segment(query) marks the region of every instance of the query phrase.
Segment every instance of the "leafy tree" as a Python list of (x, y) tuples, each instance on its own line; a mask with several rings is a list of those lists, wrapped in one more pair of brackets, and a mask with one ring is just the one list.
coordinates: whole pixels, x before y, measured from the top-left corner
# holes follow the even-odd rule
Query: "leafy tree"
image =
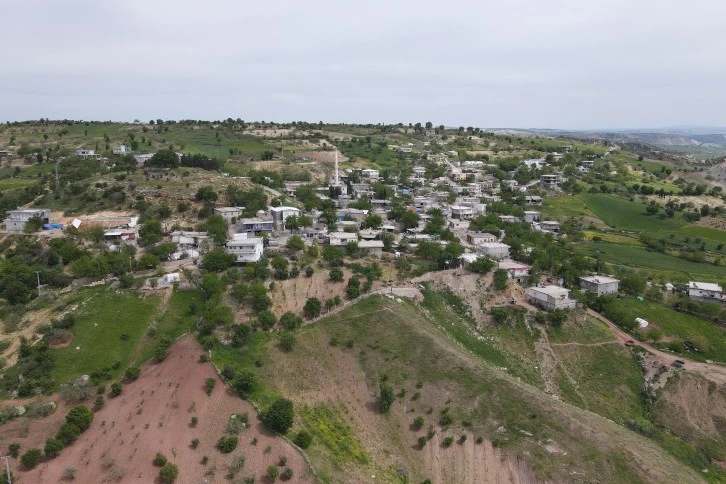
[(309, 278), (313, 276), (314, 272), (314, 271), (313, 267), (309, 266), (307, 266), (305, 270), (305, 276)]
[(138, 262), (138, 266), (143, 269), (155, 269), (159, 265), (160, 261), (156, 255), (152, 253), (146, 252), (139, 258)]
[(153, 461), (153, 465), (159, 467), (163, 467), (168, 461), (167, 457), (160, 453), (157, 453), (154, 458)]
[(331, 281), (337, 282), (341, 282), (343, 279), (344, 275), (342, 269), (339, 267), (334, 267), (330, 269), (329, 273), (329, 277)]
[(137, 366), (131, 366), (125, 370), (125, 377), (131, 381), (135, 381), (139, 377), (140, 373), (140, 368)]
[(116, 396), (120, 395), (122, 392), (122, 384), (118, 382), (114, 382), (111, 386), (111, 395), (115, 397)]
[(154, 356), (158, 362), (163, 361), (168, 355), (168, 351), (172, 343), (171, 339), (167, 337), (163, 337), (158, 343), (156, 347), (154, 352)]
[(494, 321), (497, 325), (501, 325), (505, 323), (509, 315), (509, 311), (504, 307), (495, 307), (491, 309), (491, 313), (493, 317)]
[(163, 149), (154, 154), (150, 159), (145, 162), (145, 166), (151, 167), (164, 168), (175, 168), (179, 166), (180, 162), (179, 158), (173, 150), (169, 149)]
[(309, 298), (306, 303), (303, 309), (304, 314), (307, 319), (312, 319), (319, 316), (321, 313), (322, 306), (321, 301), (317, 298)]
[(23, 231), (26, 233), (33, 233), (38, 231), (42, 228), (43, 224), (43, 219), (38, 216), (34, 216), (27, 220), (24, 226)]
[(506, 270), (502, 269), (498, 269), (494, 272), (493, 283), (495, 290), (501, 291), (506, 289), (508, 280), (508, 274)]
[(356, 276), (352, 276), (348, 281), (346, 292), (348, 299), (354, 299), (360, 296), (360, 280)]
[(8, 449), (8, 454), (14, 458), (17, 459), (19, 455), (20, 445), (19, 443), (10, 443)]
[(280, 398), (275, 401), (263, 415), (262, 420), (267, 428), (276, 432), (283, 434), (287, 432), (292, 427), (294, 415), (293, 404), (291, 400)]
[(380, 382), (379, 403), (380, 408), (383, 413), (387, 413), (390, 409), (392, 405), (395, 400), (395, 395), (392, 387), (384, 382)]
[(649, 328), (645, 335), (647, 341), (648, 340), (652, 340), (654, 344), (655, 343), (662, 338), (663, 335), (661, 330), (657, 328), (653, 327)]
[(293, 349), (296, 342), (296, 338), (293, 332), (285, 332), (280, 335), (279, 341), (281, 349), (286, 352), (291, 352)]
[(297, 446), (303, 449), (307, 449), (311, 445), (313, 436), (307, 431), (303, 429), (299, 431), (295, 437), (294, 442)]
[(224, 248), (218, 247), (208, 252), (203, 258), (200, 266), (204, 269), (215, 272), (221, 272), (232, 266), (236, 260), (235, 256), (226, 252)]
[(226, 454), (230, 453), (236, 449), (238, 442), (238, 438), (235, 436), (223, 436), (218, 440), (217, 447), (221, 452)]
[(379, 228), (383, 225), (383, 221), (380, 215), (376, 214), (369, 214), (363, 221), (361, 225), (362, 228), (381, 229)]
[(279, 475), (279, 471), (278, 467), (274, 465), (269, 465), (266, 472), (266, 477), (272, 481), (273, 482), (276, 480)]
[(283, 327), (288, 331), (292, 331), (298, 328), (302, 323), (302, 318), (294, 313), (289, 311), (285, 313), (280, 317), (280, 322)]
[(621, 277), (621, 281), (619, 286), (622, 291), (628, 294), (633, 295), (638, 295), (642, 294), (645, 290), (646, 286), (646, 279), (634, 273), (630, 273)]
[(289, 229), (291, 232), (299, 229), (301, 225), (300, 224), (299, 217), (295, 215), (290, 215), (292, 216), (287, 217), (284, 222), (285, 228)]
[(199, 188), (195, 195), (195, 199), (198, 201), (210, 202), (214, 202), (218, 200), (218, 195), (212, 186), (204, 186)]
[(46, 440), (44, 448), (44, 452), (46, 456), (51, 457), (56, 457), (63, 449), (64, 445), (61, 441), (54, 438), (50, 438)]
[(178, 466), (169, 462), (167, 462), (160, 470), (159, 475), (162, 482), (169, 484), (174, 482), (178, 476), (179, 472)]
[(60, 441), (65, 445), (68, 445), (74, 441), (79, 437), (81, 432), (79, 428), (75, 425), (68, 423), (64, 423), (59, 429), (56, 435), (56, 439)]
[(143, 223), (139, 231), (140, 236), (144, 245), (150, 245), (158, 243), (162, 238), (163, 235), (161, 223), (158, 219), (150, 219)]
[(254, 391), (258, 384), (258, 380), (255, 374), (249, 370), (241, 370), (236, 376), (233, 381), (233, 385), (235, 389), (242, 398), (248, 398), (250, 394)]
[(90, 425), (93, 420), (93, 413), (84, 405), (78, 405), (70, 410), (66, 417), (66, 422), (69, 424), (75, 425), (81, 432), (85, 431)]
[(296, 250), (297, 251), (306, 249), (305, 248), (305, 243), (302, 238), (296, 235), (291, 237), (288, 241), (286, 245), (286, 247), (292, 250)]
[(20, 461), (23, 466), (27, 469), (33, 469), (39, 462), (42, 456), (41, 451), (42, 450), (35, 448), (30, 449), (20, 457)]
[(266, 330), (272, 328), (277, 321), (275, 314), (268, 310), (264, 310), (259, 313), (257, 317), (261, 327)]

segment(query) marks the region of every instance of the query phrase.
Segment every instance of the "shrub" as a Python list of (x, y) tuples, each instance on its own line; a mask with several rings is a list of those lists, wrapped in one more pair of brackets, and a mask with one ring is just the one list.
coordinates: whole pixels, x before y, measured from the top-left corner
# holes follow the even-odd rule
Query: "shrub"
[(233, 385), (235, 389), (242, 398), (246, 398), (253, 392), (257, 385), (257, 377), (252, 371), (248, 370), (241, 370), (233, 380)]
[(49, 457), (55, 457), (60, 453), (64, 446), (62, 442), (54, 438), (47, 439), (45, 444), (44, 451), (45, 455)]
[(277, 466), (282, 467), (284, 467), (287, 463), (287, 458), (284, 456), (280, 456), (278, 461)]
[(393, 388), (389, 385), (382, 382), (380, 385), (379, 403), (381, 411), (385, 413), (389, 411), (395, 399)]
[(416, 431), (420, 430), (423, 426), (425, 422), (423, 417), (419, 416), (414, 419), (413, 423), (413, 427)]
[(301, 317), (289, 311), (285, 313), (280, 317), (280, 322), (283, 327), (287, 330), (291, 331), (297, 329), (303, 322)]
[(168, 484), (173, 483), (176, 479), (179, 473), (178, 465), (173, 464), (168, 462), (160, 469), (159, 476), (162, 481)]
[(425, 446), (427, 442), (427, 438), (424, 436), (422, 436), (417, 439), (418, 445), (421, 448), (425, 447)]
[(313, 276), (314, 272), (314, 271), (313, 267), (309, 266), (305, 268), (305, 276), (309, 278)]
[(37, 465), (40, 460), (42, 455), (40, 449), (34, 448), (30, 449), (20, 457), (20, 461), (23, 466), (27, 469), (33, 469)]
[(308, 298), (305, 304), (303, 310), (304, 316), (308, 319), (312, 319), (318, 317), (321, 313), (322, 305), (321, 301), (317, 298)]
[(279, 475), (279, 470), (276, 465), (271, 465), (267, 467), (266, 475), (267, 477), (274, 482), (274, 481)]
[(443, 441), (444, 448), (445, 447), (449, 447), (452, 445), (454, 440), (453, 437), (446, 437)]
[(125, 372), (125, 378), (130, 379), (128, 380), (134, 381), (139, 378), (140, 372), (140, 368), (137, 366), (133, 366), (128, 368), (127, 368)]
[(94, 402), (93, 410), (96, 411), (100, 410), (104, 406), (105, 400), (103, 395), (97, 395)]
[(78, 405), (69, 411), (66, 417), (66, 422), (70, 424), (74, 425), (82, 432), (86, 430), (90, 425), (93, 419), (93, 413), (84, 405)]
[(163, 454), (159, 453), (157, 453), (154, 458), (153, 461), (153, 465), (160, 467), (163, 467), (168, 461), (168, 460)]
[(237, 446), (238, 442), (238, 438), (235, 436), (223, 436), (218, 440), (217, 447), (219, 451), (226, 454), (234, 451)]
[(303, 449), (307, 449), (311, 445), (312, 441), (312, 435), (308, 431), (304, 430), (300, 430), (295, 437), (294, 442), (297, 446)]
[(17, 459), (19, 455), (20, 445), (19, 443), (11, 443), (8, 448), (8, 454), (12, 456), (13, 458)]
[(191, 427), (196, 427), (196, 426), (198, 422), (198, 418), (195, 416), (194, 415), (191, 419)]
[(77, 469), (73, 467), (66, 467), (63, 472), (62, 480), (74, 480)]
[(118, 382), (114, 382), (111, 386), (111, 395), (115, 397), (116, 396), (120, 395), (122, 392), (122, 384)]
[(205, 381), (205, 391), (208, 396), (211, 395), (216, 385), (216, 380), (213, 378), (207, 378)]
[(64, 423), (58, 431), (56, 435), (56, 439), (60, 441), (65, 445), (68, 445), (74, 441), (78, 438), (81, 432), (79, 428), (75, 425), (67, 423)]
[(441, 417), (440, 422), (439, 422), (442, 427), (450, 426), (453, 422), (453, 417), (447, 413)]
[(168, 355), (168, 351), (172, 343), (171, 339), (165, 337), (160, 340), (156, 347), (154, 352), (154, 356), (158, 362), (163, 361)]
[(293, 471), (288, 466), (280, 475), (280, 479), (285, 481), (290, 480), (293, 476)]
[(262, 420), (266, 427), (269, 429), (282, 434), (286, 433), (292, 426), (294, 416), (293, 403), (289, 399), (280, 398), (274, 402), (264, 414)]
[(191, 442), (191, 447), (192, 449), (196, 449), (197, 448), (199, 444), (199, 439), (197, 438), (193, 438)]
[(281, 334), (279, 340), (280, 347), (283, 351), (288, 352), (292, 351), (296, 342), (296, 338), (293, 332), (286, 332)]

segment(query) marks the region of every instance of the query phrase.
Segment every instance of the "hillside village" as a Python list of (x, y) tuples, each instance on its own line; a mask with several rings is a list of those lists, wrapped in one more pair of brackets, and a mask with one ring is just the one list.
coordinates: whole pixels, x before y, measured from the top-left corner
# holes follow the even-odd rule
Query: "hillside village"
[[(128, 124), (47, 121), (9, 124), (0, 129), (0, 207), (5, 213), (0, 239), (0, 294), (4, 326), (0, 342), (0, 397), (12, 408), (57, 393), (70, 384), (100, 388), (112, 384), (137, 385), (127, 371), (151, 375), (154, 361), (162, 365), (174, 340), (187, 333), (195, 335), (200, 353), (215, 364), (219, 378), (231, 391), (256, 404), (264, 423), (277, 401), (295, 402), (295, 422), (275, 431), (287, 435), (305, 452), (298, 435), (313, 434), (313, 450), (289, 474), (301, 479), (306, 463), (336, 482), (345, 468), (356, 480), (368, 472), (391, 472), (420, 459), (410, 449), (395, 451), (395, 458), (369, 445), (381, 436), (362, 429), (370, 417), (351, 416), (346, 432), (365, 458), (338, 461), (335, 447), (316, 424), (314, 391), (301, 383), (298, 401), (283, 379), (292, 364), (308, 372), (299, 352), (360, 347), (360, 365), (347, 385), (363, 384), (385, 413), (397, 401), (400, 423), (415, 406), (406, 400), (405, 378), (381, 370), (370, 361), (384, 339), (371, 338), (364, 350), (361, 329), (332, 328), (337, 318), (356, 318), (360, 308), (404, 314), (412, 321), (432, 321), (432, 328), (464, 347), (477, 363), (512, 385), (549, 397), (610, 420), (597, 423), (611, 439), (638, 438), (659, 450), (686, 480), (697, 481), (704, 472), (717, 481), (724, 478), (726, 376), (726, 276), (726, 198), (722, 186), (678, 165), (629, 153), (613, 142), (499, 135), (476, 128), (424, 125), (350, 125), (249, 123), (231, 119), (213, 122), (155, 120)], [(567, 480), (544, 462), (576, 451), (559, 437), (513, 437), (503, 414), (481, 419), (459, 407), (461, 425), (446, 417), (455, 404), (437, 397), (426, 405), (445, 407), (429, 431), (443, 435), (455, 426), (460, 448), (494, 441), (491, 452), (523, 456), (520, 477), (534, 475), (536, 480)], [(107, 343), (112, 358), (101, 362), (86, 352), (79, 326), (104, 323), (82, 309), (86, 301), (112, 297), (140, 298), (137, 330), (122, 330), (123, 353)], [(694, 430), (700, 423), (669, 424), (657, 415), (677, 412), (668, 392), (689, 378), (708, 379), (721, 396), (708, 430)], [(567, 344), (599, 352), (611, 344), (619, 370), (596, 370), (615, 379), (596, 389), (568, 363)], [(607, 470), (609, 483), (654, 472), (647, 462)], [(52, 462), (13, 470), (30, 481), (54, 472)], [(619, 410), (606, 386), (615, 385), (633, 408)], [(571, 470), (593, 477), (601, 471), (568, 460)], [(601, 365), (610, 355), (582, 355), (581, 365)], [(15, 425), (23, 417), (7, 412), (0, 425)], [(428, 471), (407, 468), (412, 477), (426, 479)], [(129, 464), (135, 472), (148, 472), (149, 464)], [(181, 471), (196, 475), (202, 470), (189, 464)], [(215, 466), (233, 466), (222, 453)], [(434, 460), (452, 444), (442, 441)], [(612, 456), (610, 444), (595, 451)], [(261, 453), (257, 477), (266, 470)], [(624, 367), (633, 372), (617, 381)], [(340, 397), (350, 409), (357, 403)], [(396, 397), (391, 384), (402, 386)]]

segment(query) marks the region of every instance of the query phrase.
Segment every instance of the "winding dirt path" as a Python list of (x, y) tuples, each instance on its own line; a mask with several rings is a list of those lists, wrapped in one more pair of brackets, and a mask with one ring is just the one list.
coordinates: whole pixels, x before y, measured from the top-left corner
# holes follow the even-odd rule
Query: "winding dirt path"
[(619, 343), (623, 344), (628, 341), (633, 341), (633, 344), (646, 350), (660, 360), (662, 364), (667, 366), (671, 365), (674, 360), (678, 359), (686, 363), (684, 370), (699, 374), (710, 380), (714, 381), (720, 384), (726, 384), (726, 367), (713, 363), (704, 363), (695, 361), (682, 356), (664, 352), (647, 343), (638, 341), (628, 334), (607, 318), (599, 313), (591, 309), (587, 309), (587, 313), (608, 325), (615, 333)]

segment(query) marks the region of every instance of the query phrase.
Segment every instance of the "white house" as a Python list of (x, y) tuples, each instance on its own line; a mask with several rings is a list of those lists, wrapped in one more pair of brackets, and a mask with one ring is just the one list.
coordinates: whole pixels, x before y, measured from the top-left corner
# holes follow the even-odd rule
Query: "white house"
[(82, 158), (86, 159), (87, 158), (95, 158), (101, 156), (95, 154), (95, 150), (87, 149), (78, 149), (75, 151), (75, 155)]
[(576, 301), (569, 297), (570, 290), (554, 285), (541, 287), (531, 287), (526, 290), (526, 296), (527, 302), (546, 310), (565, 309), (576, 308)]
[(43, 224), (48, 224), (51, 216), (50, 209), (19, 209), (7, 211), (7, 217), (4, 221), (6, 230), (19, 232), (23, 231), (28, 220), (34, 217), (38, 217), (42, 220)]
[(454, 205), (450, 207), (451, 214), (451, 218), (461, 220), (468, 220), (472, 219), (474, 215), (474, 211), (472, 207), (468, 206), (460, 205)]
[(561, 228), (560, 223), (556, 221), (542, 221), (538, 223), (534, 221), (534, 228), (541, 231), (553, 233), (559, 233)]
[(542, 197), (535, 195), (528, 195), (526, 196), (525, 197), (525, 203), (528, 205), (536, 205), (534, 206), (542, 205)]
[(122, 144), (119, 148), (114, 148), (112, 151), (113, 154), (118, 155), (122, 155), (126, 154), (127, 150), (126, 151), (126, 146)]
[(280, 230), (284, 229), (285, 220), (291, 216), (295, 216), (299, 217), (303, 212), (299, 209), (294, 207), (286, 206), (282, 206), (278, 207), (269, 207), (270, 212), (272, 216), (273, 224), (274, 228)]
[(489, 233), (468, 233), (466, 237), (468, 242), (473, 245), (479, 245), (485, 243), (489, 243), (496, 242), (498, 238), (494, 235)]
[(238, 223), (237, 228), (239, 232), (272, 232), (273, 228), (273, 219), (263, 219), (254, 217), (256, 218), (242, 218)]
[(362, 251), (368, 254), (373, 255), (379, 255), (383, 252), (384, 245), (383, 241), (379, 240), (362, 240), (358, 242), (358, 248)]
[(558, 174), (544, 174), (540, 176), (540, 187), (547, 189), (554, 189), (558, 188), (559, 184), (563, 181), (561, 176)]
[(141, 167), (145, 165), (146, 161), (147, 161), (153, 157), (153, 154), (147, 154), (149, 153), (145, 154), (142, 154), (136, 155), (135, 154), (134, 159), (138, 166)]
[(526, 223), (538, 222), (540, 219), (540, 212), (536, 211), (524, 211), (524, 219)]
[(497, 264), (497, 268), (500, 269), (506, 270), (510, 278), (518, 282), (522, 282), (524, 279), (530, 275), (531, 266), (516, 261), (510, 260), (503, 260)]
[(688, 294), (690, 299), (700, 301), (726, 302), (726, 298), (721, 286), (715, 283), (708, 283), (689, 281)]
[(199, 249), (209, 241), (209, 235), (205, 232), (175, 231), (171, 233), (172, 238), (172, 242), (176, 243), (180, 249)]
[(332, 232), (328, 234), (328, 241), (329, 245), (334, 246), (346, 246), (350, 242), (358, 242), (358, 236), (356, 233), (342, 232)]
[(214, 214), (222, 216), (227, 223), (231, 224), (242, 216), (245, 207), (217, 207), (213, 209)]
[(510, 246), (506, 244), (497, 242), (486, 242), (481, 244), (477, 245), (477, 249), (482, 253), (488, 256), (493, 259), (498, 260), (505, 259), (509, 257), (509, 252)]
[(613, 294), (618, 292), (620, 280), (605, 276), (596, 275), (594, 276), (579, 277), (579, 283), (582, 290), (596, 293), (598, 296), (608, 294)]
[(234, 238), (228, 241), (225, 245), (226, 252), (235, 256), (236, 258), (236, 262), (256, 262), (262, 257), (264, 250), (264, 245), (263, 238), (259, 237), (247, 237), (246, 233), (241, 234), (235, 234)]
[(379, 178), (379, 171), (374, 169), (364, 169), (360, 171), (363, 178), (370, 179), (374, 180)]

